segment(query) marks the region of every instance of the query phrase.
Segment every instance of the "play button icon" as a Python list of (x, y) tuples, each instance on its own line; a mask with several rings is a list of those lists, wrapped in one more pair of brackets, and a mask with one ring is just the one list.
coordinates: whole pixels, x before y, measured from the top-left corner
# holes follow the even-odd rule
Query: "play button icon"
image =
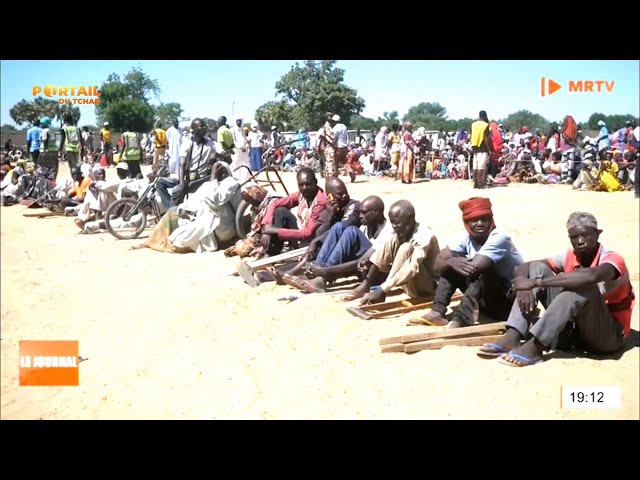
[(546, 94), (550, 95), (556, 92), (562, 88), (560, 84), (556, 82), (551, 79), (545, 79), (545, 77), (541, 77), (541, 96), (545, 96)]

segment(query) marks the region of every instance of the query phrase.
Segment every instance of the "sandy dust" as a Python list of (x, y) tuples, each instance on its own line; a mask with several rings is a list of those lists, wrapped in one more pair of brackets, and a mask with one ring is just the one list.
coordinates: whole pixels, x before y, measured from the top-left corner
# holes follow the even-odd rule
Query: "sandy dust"
[[(541, 365), (517, 369), (475, 356), (475, 347), (451, 347), (412, 354), (380, 352), (379, 338), (424, 331), (429, 327), (406, 327), (406, 317), (366, 321), (351, 316), (334, 296), (306, 296), (286, 305), (277, 298), (295, 291), (272, 283), (252, 289), (230, 274), (238, 260), (225, 258), (222, 253), (177, 255), (128, 248), (137, 241), (119, 241), (107, 233), (82, 236), (70, 217), (25, 218), (22, 205), (1, 210), (2, 270), (1, 374), (2, 378), (1, 419), (639, 419), (639, 367), (637, 331), (621, 358), (602, 360), (555, 354)], [(512, 185), (485, 191), (493, 203), (497, 225), (509, 232), (526, 259), (541, 258), (569, 247), (564, 224), (569, 213), (582, 209), (594, 213), (604, 231), (600, 241), (624, 256), (638, 293), (638, 202), (631, 193), (574, 192), (567, 186)], [(442, 245), (463, 230), (457, 203), (476, 194), (468, 182), (443, 180), (406, 186), (397, 182), (361, 178), (348, 188), (354, 199), (379, 194), (388, 208), (395, 199), (411, 199), (418, 211), (418, 220), (432, 226)], [(19, 340), (79, 340), (81, 356), (89, 359), (80, 364), (80, 387), (19, 387)], [(575, 410), (561, 408), (560, 395), (562, 385), (615, 386), (622, 390), (622, 408)], [(293, 174), (285, 174), (290, 189), (295, 190)], [(637, 305), (631, 327), (638, 331)]]

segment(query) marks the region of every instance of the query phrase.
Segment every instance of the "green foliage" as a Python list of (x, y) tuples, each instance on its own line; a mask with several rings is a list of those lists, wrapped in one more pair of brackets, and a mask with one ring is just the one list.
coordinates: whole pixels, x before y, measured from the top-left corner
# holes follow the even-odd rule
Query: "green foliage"
[(96, 116), (100, 125), (105, 121), (109, 122), (111, 127), (115, 131), (125, 131), (129, 122), (131, 122), (133, 130), (139, 132), (150, 131), (153, 127), (153, 122), (157, 111), (149, 102), (149, 95), (158, 97), (160, 89), (157, 80), (152, 79), (138, 68), (134, 68), (124, 76), (123, 80), (115, 73), (111, 74), (99, 89), (101, 96), (101, 103), (96, 106)]
[(593, 113), (589, 118), (585, 127), (592, 130), (599, 130), (600, 128), (597, 121), (603, 120), (610, 131), (617, 130), (625, 126), (625, 121), (635, 121), (638, 126), (638, 119), (631, 114), (621, 115), (622, 114), (610, 115), (608, 116), (601, 113)]
[(296, 63), (276, 84), (276, 96), (281, 96), (279, 100), (268, 102), (257, 109), (255, 116), (261, 129), (269, 129), (273, 124), (284, 130), (291, 128), (304, 128), (310, 131), (317, 130), (324, 124), (326, 111), (340, 115), (342, 123), (349, 125), (352, 116), (360, 113), (365, 105), (365, 101), (357, 95), (357, 91), (344, 84), (344, 70), (335, 67), (336, 61), (329, 60), (321, 61), (305, 61), (303, 65)]
[(79, 107), (71, 104), (65, 104), (61, 105), (58, 105), (58, 108), (56, 112), (56, 117), (62, 127), (63, 122), (63, 118), (65, 114), (70, 113), (73, 120), (73, 124), (77, 125), (81, 117), (81, 113)]
[(351, 118), (350, 126), (349, 124), (350, 129), (371, 130), (377, 129), (379, 128), (377, 124), (376, 120), (372, 119), (373, 118), (364, 117), (360, 115), (356, 115)]
[(428, 130), (436, 130), (445, 124), (447, 117), (446, 109), (436, 102), (432, 103), (428, 102), (423, 102), (415, 106), (411, 107), (407, 113), (403, 118), (403, 122), (411, 122), (414, 129), (421, 127), (423, 127)]
[(19, 102), (10, 109), (9, 113), (11, 117), (17, 125), (30, 124), (46, 116), (50, 117), (53, 120), (57, 120), (62, 126), (62, 117), (64, 113), (70, 111), (75, 121), (79, 121), (81, 113), (78, 107), (70, 104), (60, 104), (56, 101), (51, 99), (46, 99), (43, 97), (37, 97), (32, 101), (28, 101), (24, 99)]
[(154, 110), (156, 110), (155, 114), (156, 120), (162, 122), (162, 128), (166, 129), (172, 126), (174, 119), (180, 120), (182, 116), (183, 110), (180, 104), (175, 102), (173, 103), (162, 103)]
[[(497, 123), (501, 123), (509, 126), (509, 130), (515, 134), (522, 126), (527, 126), (532, 133), (535, 129), (539, 129), (541, 133), (546, 134), (549, 130), (550, 126), (550, 122), (539, 114), (535, 114), (526, 110), (521, 110), (511, 114), (504, 119), (497, 121)], [(563, 118), (561, 119), (559, 124), (561, 126)]]
[(285, 101), (281, 100), (268, 102), (259, 107), (255, 113), (255, 118), (258, 123), (259, 127), (263, 132), (270, 131), (271, 126), (276, 126), (281, 131), (286, 131), (288, 126), (297, 126), (300, 124), (295, 124), (294, 121), (295, 114), (294, 107)]
[(15, 126), (7, 124), (3, 124), (0, 128), (0, 133), (4, 135), (19, 133), (24, 130), (18, 130)]

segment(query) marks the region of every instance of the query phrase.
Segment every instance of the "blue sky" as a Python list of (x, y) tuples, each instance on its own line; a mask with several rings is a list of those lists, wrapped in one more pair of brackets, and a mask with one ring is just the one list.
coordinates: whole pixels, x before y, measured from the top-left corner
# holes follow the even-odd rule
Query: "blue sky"
[[(592, 113), (639, 115), (639, 62), (630, 60), (577, 61), (505, 61), (364, 60), (338, 61), (337, 67), (345, 69), (345, 83), (356, 90), (366, 103), (363, 115), (376, 118), (386, 111), (397, 110), (402, 117), (410, 107), (424, 101), (437, 102), (446, 108), (449, 118), (475, 118), (479, 110), (485, 109), (492, 120), (502, 118), (513, 112), (524, 109), (540, 114), (549, 120), (561, 121), (566, 114), (571, 114), (579, 122), (586, 121)], [(9, 115), (10, 108), (22, 99), (32, 100), (32, 85), (101, 85), (111, 73), (125, 74), (133, 67), (139, 66), (149, 76), (159, 81), (162, 90), (160, 98), (163, 102), (179, 102), (186, 116), (195, 117), (242, 116), (250, 122), (256, 109), (265, 102), (275, 99), (275, 83), (297, 60), (227, 60), (143, 61), (126, 60), (34, 61), (7, 60), (0, 63), (1, 124), (14, 124)], [(571, 80), (597, 80), (616, 81), (612, 93), (568, 93), (567, 83)], [(558, 82), (563, 88), (552, 95), (541, 97), (539, 78), (543, 76)], [(81, 106), (80, 125), (95, 124), (94, 106)]]

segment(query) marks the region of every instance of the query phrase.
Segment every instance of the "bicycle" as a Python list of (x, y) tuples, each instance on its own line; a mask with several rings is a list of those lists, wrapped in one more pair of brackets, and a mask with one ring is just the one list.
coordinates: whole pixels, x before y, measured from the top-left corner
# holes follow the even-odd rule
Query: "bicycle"
[[(121, 240), (125, 240), (137, 238), (148, 226), (155, 226), (162, 216), (159, 203), (156, 200), (157, 185), (160, 178), (167, 174), (166, 166), (163, 166), (157, 173), (154, 179), (137, 199), (128, 197), (117, 200), (108, 207), (105, 213), (105, 224), (108, 231), (115, 237)], [(147, 216), (151, 215), (151, 219)]]

